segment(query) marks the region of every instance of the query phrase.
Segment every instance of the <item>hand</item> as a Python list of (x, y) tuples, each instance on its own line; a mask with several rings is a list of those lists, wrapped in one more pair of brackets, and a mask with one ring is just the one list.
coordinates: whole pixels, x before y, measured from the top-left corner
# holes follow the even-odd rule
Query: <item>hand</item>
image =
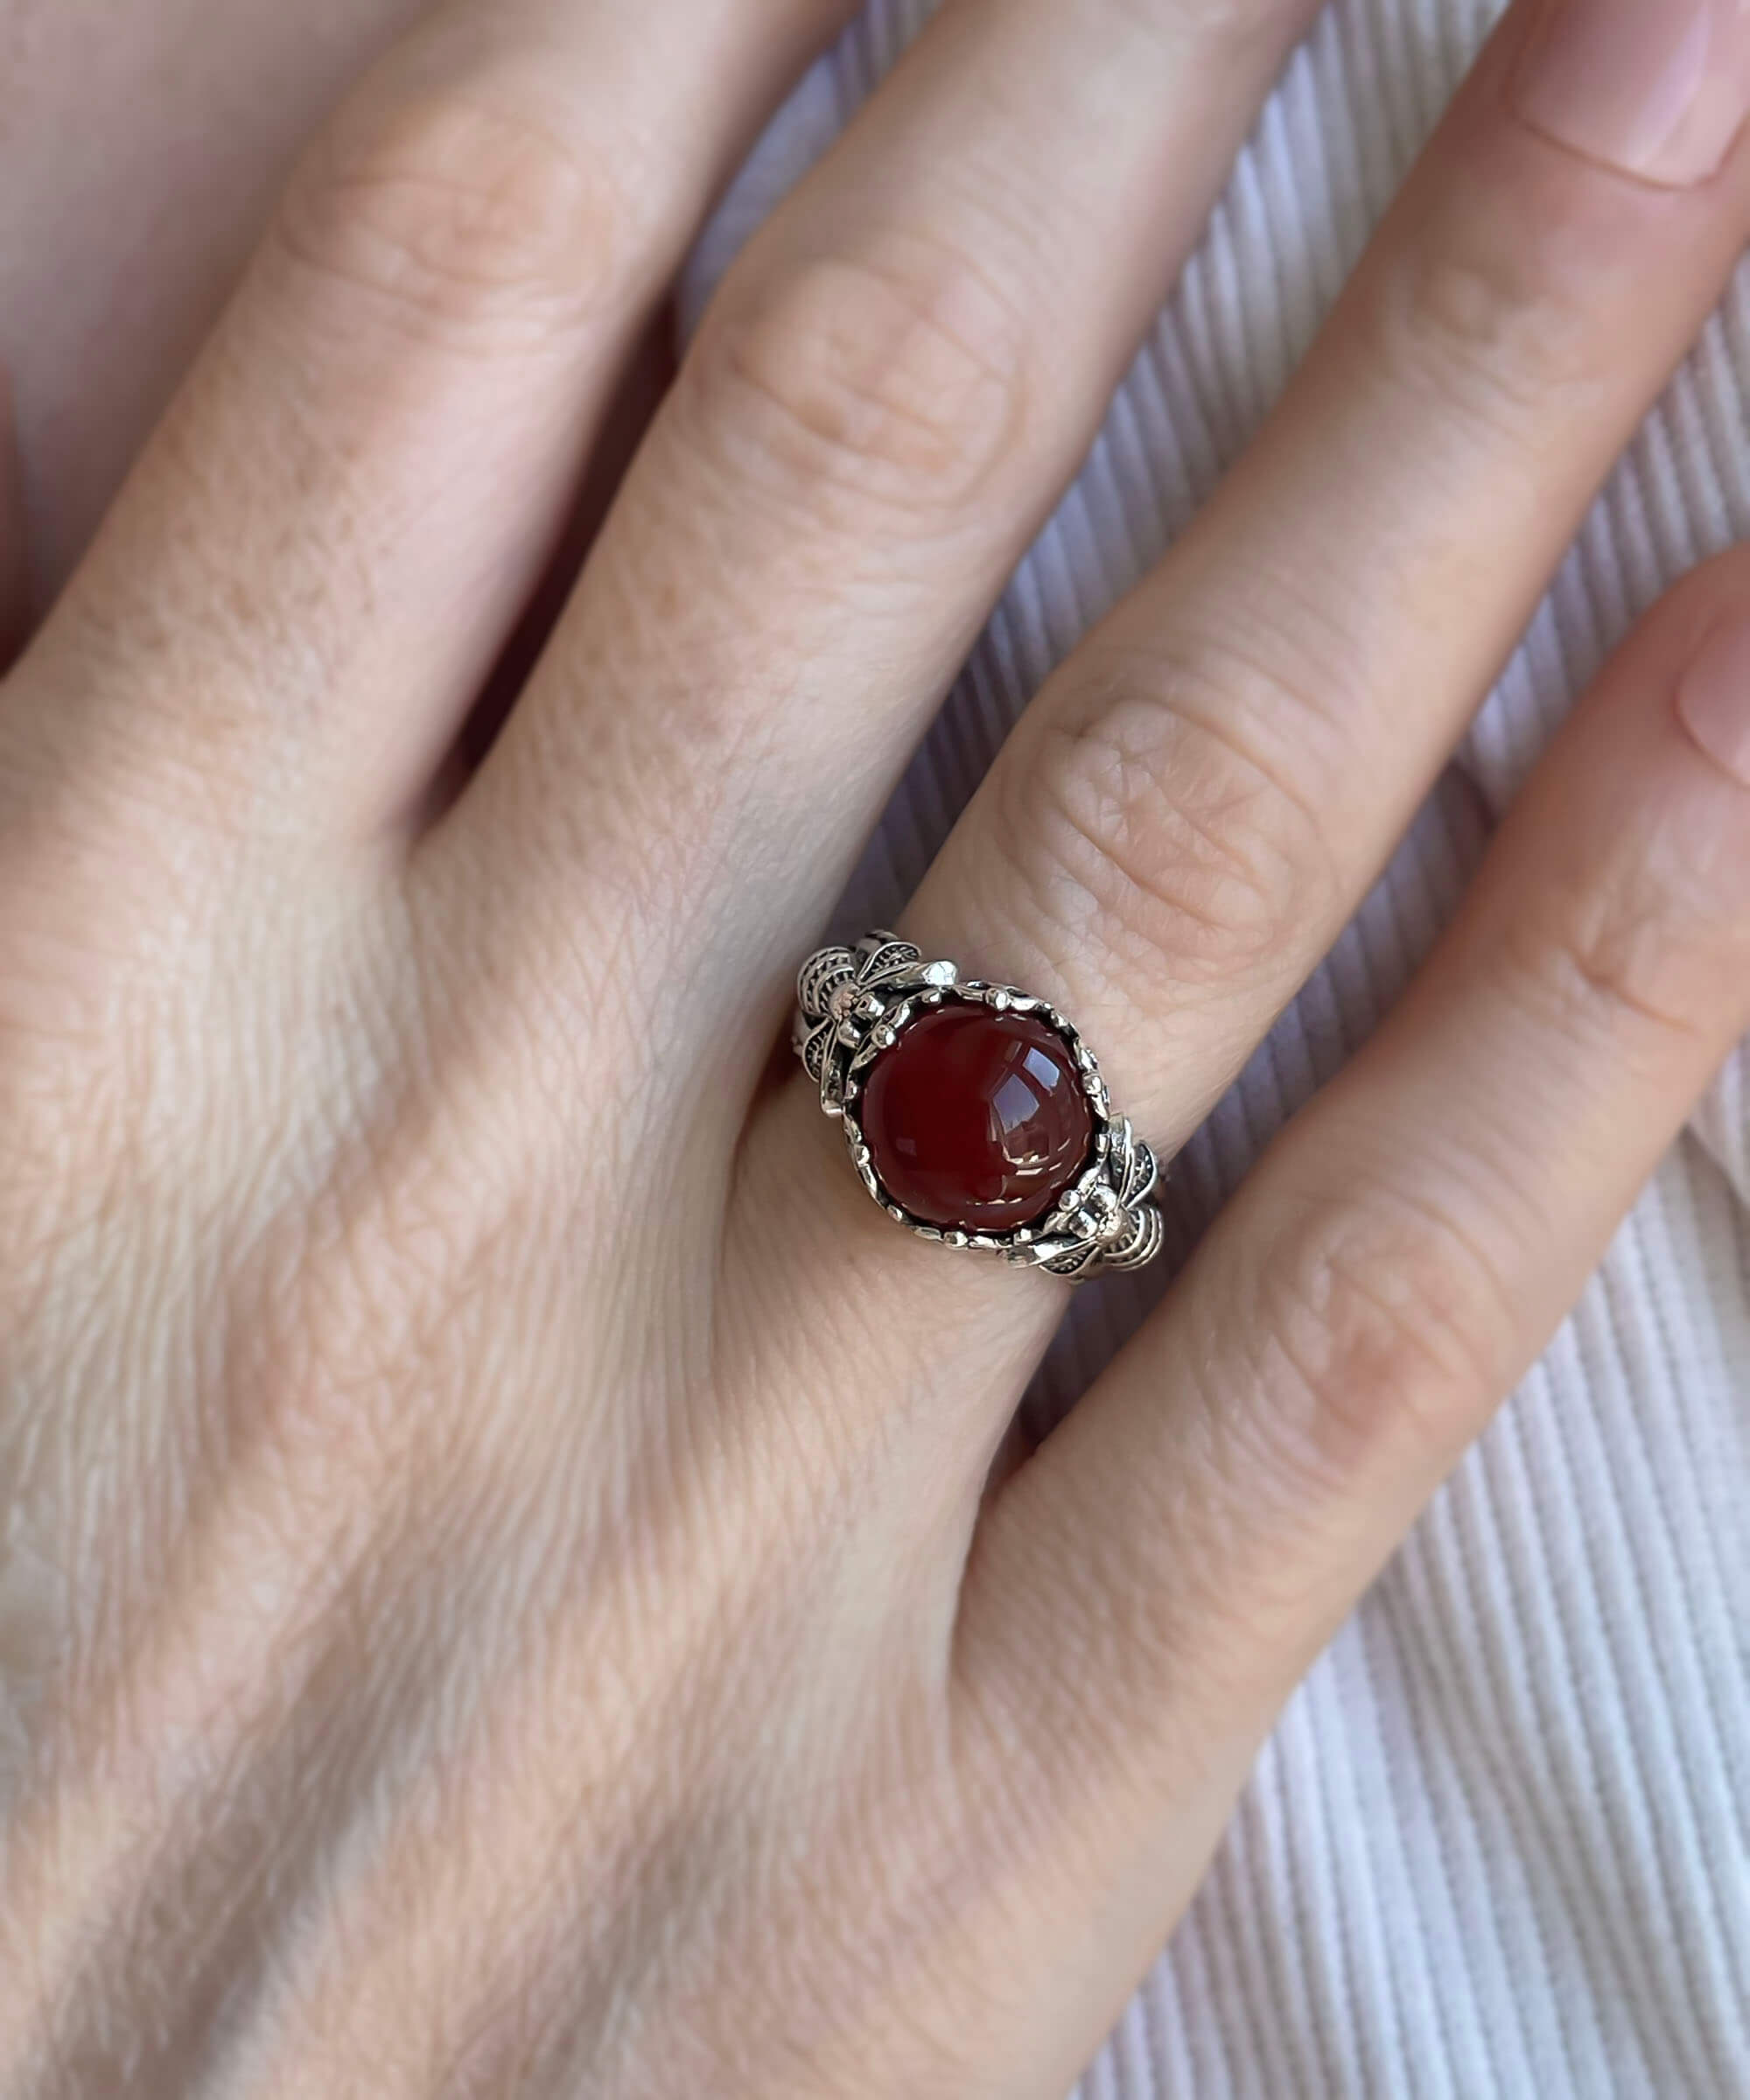
[[(304, 165), (236, 299), (0, 707), (0, 1450), (7, 1494), (0, 2089), (12, 2094), (1058, 2095), (1190, 1896), (1256, 1746), (1296, 1679), (1555, 1324), (1750, 1011), (1750, 768), (1743, 562), (1700, 574), (1630, 644), (1532, 785), (1445, 948), (1371, 1046), (1274, 1147), (1140, 1337), (1037, 1455), (984, 1493), (1015, 1398), (1063, 1307), (1062, 1285), (913, 1241), (865, 1200), (806, 1080), (774, 1061), (794, 970), (944, 682), (1067, 474), (1299, 21), (1292, 10), (956, 1), (741, 260), (663, 407), (504, 733), (454, 800), (433, 785), (545, 559), (623, 360), (746, 130), (826, 24), (804, 0), (678, 0), (664, 13), (484, 0), (452, 8), (388, 59)], [(1690, 124), (1655, 159), (1526, 60), (1529, 10), (1504, 25), (1272, 424), (1193, 532), (1038, 697), (902, 930), (1076, 1017), (1138, 1124), (1170, 1154), (1345, 921), (1508, 647), (1605, 469), (1715, 298), (1750, 224), (1750, 153)]]

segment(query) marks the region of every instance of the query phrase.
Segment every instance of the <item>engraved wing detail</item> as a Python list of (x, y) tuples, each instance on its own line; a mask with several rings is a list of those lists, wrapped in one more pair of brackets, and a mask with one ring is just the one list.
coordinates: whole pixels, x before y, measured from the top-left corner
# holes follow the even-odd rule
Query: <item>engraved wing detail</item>
[(1159, 1253), (1164, 1239), (1164, 1221), (1150, 1200), (1160, 1179), (1158, 1162), (1152, 1149), (1137, 1137), (1126, 1118), (1114, 1119), (1103, 1178), (1082, 1197), (1063, 1223), (1032, 1250), (1037, 1264), (1079, 1282), (1100, 1272), (1132, 1270), (1144, 1266)]
[(798, 1013), (796, 1047), (807, 1071), (821, 1089), (822, 1109), (830, 1116), (843, 1114), (846, 1072), (872, 1030), (888, 1010), (883, 993), (917, 976), (922, 951), (890, 933), (879, 932), (865, 936), (854, 949), (839, 946), (821, 950), (803, 965), (797, 984)]

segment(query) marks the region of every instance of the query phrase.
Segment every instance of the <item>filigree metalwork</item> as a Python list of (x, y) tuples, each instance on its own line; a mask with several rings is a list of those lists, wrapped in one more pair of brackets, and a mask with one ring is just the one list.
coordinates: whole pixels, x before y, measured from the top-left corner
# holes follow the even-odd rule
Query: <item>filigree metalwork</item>
[[(1114, 1114), (1096, 1061), (1073, 1024), (1049, 1004), (1012, 987), (962, 979), (952, 962), (927, 962), (918, 947), (878, 931), (852, 947), (831, 946), (812, 956), (799, 972), (794, 1036), (796, 1053), (819, 1088), (822, 1112), (842, 1122), (850, 1158), (868, 1193), (894, 1220), (927, 1241), (990, 1254), (1082, 1282), (1099, 1273), (1139, 1269), (1159, 1253), (1165, 1231), (1159, 1212), (1150, 1200), (1159, 1180), (1157, 1158), (1124, 1117)], [(924, 1012), (953, 1002), (1033, 1014), (1060, 1037), (1072, 1055), (1092, 1111), (1094, 1136), (1088, 1163), (1046, 1216), (1030, 1225), (998, 1234), (945, 1230), (911, 1215), (882, 1185), (858, 1120), (857, 1103), (868, 1068)]]

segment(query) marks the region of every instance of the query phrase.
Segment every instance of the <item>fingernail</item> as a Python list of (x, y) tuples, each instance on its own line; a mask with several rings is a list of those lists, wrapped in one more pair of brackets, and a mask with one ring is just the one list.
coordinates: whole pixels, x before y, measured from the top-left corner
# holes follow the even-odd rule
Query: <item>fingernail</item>
[(1719, 171), (1750, 114), (1750, 0), (1554, 0), (1548, 18), (1532, 40), (1517, 80), (1517, 106), (1525, 121), (1578, 152), (1655, 184), (1676, 187), (1698, 184)]
[(1750, 621), (1728, 620), (1712, 630), (1678, 689), (1678, 711), (1692, 738), (1719, 765), (1750, 788)]

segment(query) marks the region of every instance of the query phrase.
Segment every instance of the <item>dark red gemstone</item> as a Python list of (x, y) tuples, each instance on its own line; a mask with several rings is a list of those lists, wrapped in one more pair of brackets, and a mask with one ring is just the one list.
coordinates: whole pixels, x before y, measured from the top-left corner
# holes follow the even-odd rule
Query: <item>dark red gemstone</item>
[(858, 1114), (878, 1177), (893, 1200), (924, 1223), (979, 1233), (1003, 1233), (1032, 1223), (1046, 1215), (1089, 1162), (1094, 1138), (1093, 1113), (1072, 1054), (1061, 1038), (1035, 1016), (956, 1003), (921, 1016), (871, 1066)]

